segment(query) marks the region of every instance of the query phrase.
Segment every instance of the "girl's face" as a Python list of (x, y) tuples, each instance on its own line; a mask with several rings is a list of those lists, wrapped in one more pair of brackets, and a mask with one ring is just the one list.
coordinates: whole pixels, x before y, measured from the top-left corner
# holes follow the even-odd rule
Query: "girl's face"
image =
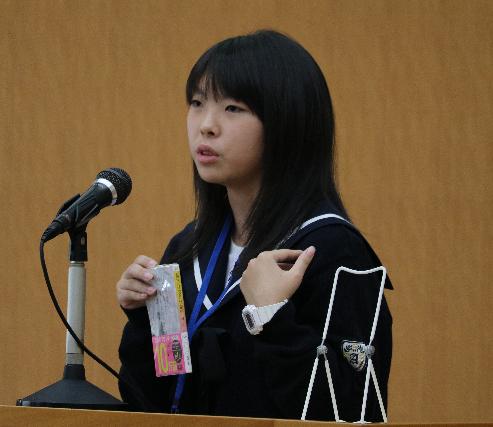
[(248, 191), (255, 195), (260, 187), (262, 170), (261, 162), (264, 146), (264, 134), (262, 122), (251, 111), (245, 104), (226, 98), (215, 100), (211, 93), (207, 97), (203, 91), (199, 90), (193, 96), (187, 119), (188, 138), (192, 156), (201, 178), (210, 183), (222, 184), (227, 187), (228, 191)]

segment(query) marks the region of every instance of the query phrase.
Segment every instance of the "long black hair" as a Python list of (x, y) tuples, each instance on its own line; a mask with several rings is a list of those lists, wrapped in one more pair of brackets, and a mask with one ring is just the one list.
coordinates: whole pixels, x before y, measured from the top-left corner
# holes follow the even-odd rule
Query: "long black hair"
[[(321, 70), (311, 55), (300, 45), (290, 38), (275, 31), (263, 30), (251, 34), (227, 39), (213, 46), (201, 56), (191, 71), (186, 86), (186, 100), (190, 104), (195, 93), (199, 88), (211, 92), (216, 99), (228, 98), (245, 103), (264, 125), (264, 143), (262, 180), (259, 192), (252, 206), (246, 223), (247, 245), (241, 256), (241, 265), (265, 250), (271, 250), (287, 235), (300, 225), (317, 203), (323, 200), (329, 200), (338, 214), (348, 218), (336, 186), (335, 173), (335, 129), (333, 109), (328, 86)], [(188, 264), (207, 244), (222, 224), (230, 209), (225, 186), (208, 183), (201, 179), (194, 164), (194, 182), (196, 201), (196, 225), (194, 234), (186, 245), (173, 257), (173, 261)]]

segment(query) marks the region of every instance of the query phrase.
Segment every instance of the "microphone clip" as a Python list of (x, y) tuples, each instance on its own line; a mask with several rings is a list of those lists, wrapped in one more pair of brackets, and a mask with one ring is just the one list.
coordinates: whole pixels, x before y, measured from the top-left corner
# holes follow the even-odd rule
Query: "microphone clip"
[(84, 262), (88, 261), (87, 242), (87, 235), (86, 230), (88, 223), (86, 223), (74, 229), (68, 230), (68, 233), (70, 237), (70, 241), (69, 254), (68, 260), (72, 262)]
[[(87, 247), (87, 235), (86, 230), (88, 223), (85, 223), (78, 227), (68, 230), (68, 232), (70, 239), (69, 255), (68, 260), (72, 262), (85, 262), (88, 260)], [(71, 206), (82, 196), (78, 193), (63, 203), (57, 213), (56, 218), (63, 212), (65, 212)]]
[(62, 204), (62, 205), (58, 211), (56, 217), (57, 217), (63, 212), (69, 208), (72, 204), (80, 198), (80, 194), (78, 193), (72, 197)]
[(42, 236), (41, 240), (46, 243), (65, 231), (65, 229), (70, 227), (70, 219), (64, 216), (60, 216), (61, 213), (65, 211), (71, 206), (81, 197), (79, 193), (69, 199), (64, 203), (62, 205), (58, 211), (56, 216), (49, 227), (45, 231)]

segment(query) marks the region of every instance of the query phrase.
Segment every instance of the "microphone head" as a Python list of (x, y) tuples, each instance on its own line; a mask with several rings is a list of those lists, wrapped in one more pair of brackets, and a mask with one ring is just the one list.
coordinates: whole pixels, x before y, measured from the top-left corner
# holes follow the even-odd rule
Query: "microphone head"
[(110, 168), (100, 172), (95, 179), (103, 178), (111, 182), (115, 188), (117, 193), (117, 200), (115, 204), (116, 205), (123, 203), (129, 195), (132, 189), (132, 182), (130, 177), (127, 172), (122, 169), (118, 168)]

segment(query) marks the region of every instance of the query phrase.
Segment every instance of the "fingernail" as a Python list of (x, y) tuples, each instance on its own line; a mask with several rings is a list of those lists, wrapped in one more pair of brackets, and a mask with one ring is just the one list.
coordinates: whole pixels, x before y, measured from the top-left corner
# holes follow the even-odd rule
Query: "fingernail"
[(154, 259), (153, 260), (152, 258), (149, 262), (149, 267), (153, 267), (158, 264), (157, 263)]
[(141, 295), (140, 293), (141, 298), (145, 299), (148, 295), (146, 293), (142, 293)]
[(152, 279), (153, 277), (153, 275), (149, 272), (145, 272), (143, 276), (144, 278), (144, 280), (148, 281)]
[(147, 291), (146, 289), (148, 295), (152, 295), (153, 294), (156, 292), (156, 288), (155, 288), (151, 286), (147, 287)]
[(305, 253), (310, 254), (310, 253), (314, 254), (316, 250), (314, 246), (311, 246), (305, 250)]

